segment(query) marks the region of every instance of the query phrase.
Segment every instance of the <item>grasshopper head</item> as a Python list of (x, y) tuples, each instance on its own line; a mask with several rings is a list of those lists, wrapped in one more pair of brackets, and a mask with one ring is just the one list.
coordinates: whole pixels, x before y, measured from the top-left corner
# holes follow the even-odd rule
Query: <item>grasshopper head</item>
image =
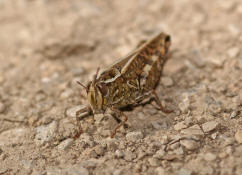
[(105, 94), (106, 96), (107, 90), (106, 85), (102, 83), (95, 81), (97, 80), (97, 76), (99, 69), (98, 69), (96, 74), (94, 76), (93, 81), (89, 82), (87, 86), (85, 86), (78, 82), (81, 85), (86, 89), (88, 100), (94, 114), (97, 114), (104, 113), (106, 108), (103, 104), (104, 98)]
[(171, 44), (171, 40), (170, 36), (164, 33), (161, 33), (159, 37), (158, 43), (159, 41), (158, 47), (159, 45), (160, 49), (162, 55), (166, 55), (168, 52), (169, 48)]

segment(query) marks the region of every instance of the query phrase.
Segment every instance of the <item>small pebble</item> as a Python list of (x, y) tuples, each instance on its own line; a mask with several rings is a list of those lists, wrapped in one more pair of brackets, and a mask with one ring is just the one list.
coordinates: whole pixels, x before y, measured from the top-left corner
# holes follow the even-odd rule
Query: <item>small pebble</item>
[(216, 129), (218, 125), (218, 122), (214, 121), (211, 121), (204, 123), (202, 126), (203, 131), (206, 133), (212, 131)]
[(235, 138), (238, 143), (242, 143), (242, 130), (238, 130), (235, 134)]
[(98, 145), (94, 148), (97, 155), (102, 156), (104, 155), (105, 151), (103, 147), (104, 146)]
[(124, 156), (124, 154), (122, 150), (116, 150), (115, 152), (115, 156), (118, 158), (123, 158)]
[(71, 138), (69, 138), (63, 141), (58, 145), (58, 149), (61, 150), (65, 150), (69, 148), (73, 143), (73, 139)]
[(27, 138), (28, 133), (30, 133), (30, 129), (26, 128), (13, 128), (15, 129), (11, 129), (4, 131), (3, 130), (0, 134), (0, 146), (7, 146), (11, 145), (9, 146), (16, 144), (23, 144), (26, 140), (26, 136)]
[(185, 93), (183, 94), (184, 98), (185, 99), (181, 100), (183, 101), (178, 104), (179, 108), (182, 112), (183, 113), (189, 112), (188, 111), (190, 107), (190, 104), (189, 95)]
[(239, 54), (240, 50), (238, 47), (233, 47), (235, 48), (231, 48), (227, 51), (227, 55), (228, 54), (230, 58), (234, 58), (235, 57)]
[(182, 168), (182, 170), (181, 168), (178, 172), (178, 175), (192, 175), (192, 171)]
[(187, 149), (190, 150), (194, 150), (200, 147), (200, 144), (193, 140), (189, 140), (187, 139), (185, 140), (181, 140), (180, 143), (182, 145)]
[(173, 86), (174, 82), (173, 81), (170, 77), (162, 77), (161, 80), (162, 84), (167, 87), (169, 87)]
[(207, 154), (203, 155), (203, 158), (207, 161), (212, 161), (216, 160), (216, 155), (212, 153), (205, 153)]
[(218, 133), (215, 133), (211, 134), (211, 137), (213, 140), (217, 138)]
[(163, 150), (159, 150), (155, 153), (154, 158), (162, 159), (162, 157), (167, 153)]
[(136, 154), (129, 151), (126, 151), (124, 155), (124, 159), (127, 161), (131, 161), (136, 158)]
[(181, 121), (183, 122), (180, 122), (175, 125), (174, 124), (174, 129), (178, 131), (183, 129), (187, 128), (187, 126), (185, 122), (186, 121)]
[(136, 132), (130, 132), (126, 135), (126, 139), (129, 141), (136, 142), (136, 141), (144, 138), (144, 136), (142, 132), (138, 131)]
[(67, 99), (68, 98), (74, 93), (72, 89), (68, 88), (69, 89), (65, 89), (60, 95), (60, 98), (63, 99)]
[(156, 158), (149, 158), (148, 161), (151, 166), (155, 167), (156, 166), (160, 166), (160, 161)]
[(195, 124), (197, 125), (194, 125), (186, 129), (181, 130), (181, 133), (187, 135), (193, 135), (202, 136), (200, 137), (204, 136), (204, 134), (199, 125)]
[(155, 170), (157, 174), (158, 175), (166, 175), (167, 174), (164, 168), (160, 167), (156, 168)]
[(235, 118), (238, 114), (238, 111), (233, 111), (230, 116), (231, 119)]
[(40, 126), (36, 128), (36, 133), (35, 140), (36, 144), (41, 145), (52, 140), (54, 137), (56, 133), (57, 129), (57, 122), (53, 121), (53, 122), (49, 124), (44, 126)]

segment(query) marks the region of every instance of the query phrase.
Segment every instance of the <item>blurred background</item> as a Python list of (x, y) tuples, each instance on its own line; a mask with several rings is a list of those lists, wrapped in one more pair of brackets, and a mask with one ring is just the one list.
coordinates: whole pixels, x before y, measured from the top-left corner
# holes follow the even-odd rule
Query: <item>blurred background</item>
[[(89, 174), (159, 174), (177, 174), (181, 175), (202, 174), (242, 174), (241, 159), (238, 155), (242, 153), (241, 109), (242, 89), (242, 54), (241, 50), (242, 8), (241, 0), (178, 0), (124, 0), (120, 1), (106, 0), (70, 0), (0, 0), (0, 174)], [(143, 141), (133, 141), (134, 145), (122, 135), (111, 143), (107, 138), (110, 130), (116, 123), (109, 118), (101, 126), (87, 122), (82, 123), (87, 134), (77, 141), (70, 138), (75, 130), (75, 112), (79, 104), (87, 104), (85, 91), (76, 84), (76, 80), (87, 83), (96, 71), (97, 67), (105, 67), (132, 51), (141, 40), (148, 38), (161, 31), (171, 35), (172, 43), (171, 50), (172, 56), (165, 67), (164, 76), (158, 89), (160, 98), (176, 112), (167, 116), (162, 115), (149, 105), (140, 107), (128, 112), (129, 118), (129, 128), (121, 131), (122, 134), (141, 130)], [(212, 121), (202, 132), (209, 135), (201, 134), (197, 139), (178, 143), (164, 152), (164, 145), (167, 140), (174, 138), (185, 128), (201, 126), (205, 123)], [(157, 140), (161, 144), (153, 144)]]

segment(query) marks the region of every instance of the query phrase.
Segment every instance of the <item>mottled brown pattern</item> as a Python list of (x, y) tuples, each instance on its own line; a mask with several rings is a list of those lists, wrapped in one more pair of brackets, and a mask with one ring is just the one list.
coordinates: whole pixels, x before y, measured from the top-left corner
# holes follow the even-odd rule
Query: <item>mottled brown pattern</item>
[[(109, 108), (114, 111), (119, 111), (119, 114), (122, 114), (124, 118), (123, 123), (127, 120), (127, 116), (117, 109), (119, 109), (128, 105), (136, 104), (146, 98), (155, 93), (154, 90), (156, 86), (159, 81), (162, 71), (163, 66), (167, 59), (167, 54), (170, 44), (170, 37), (164, 33), (160, 33), (160, 34), (156, 36), (142, 45), (133, 52), (126, 57), (120, 60), (108, 68), (99, 73), (95, 74), (93, 81), (88, 84), (90, 85), (86, 88), (91, 109), (94, 114), (103, 113)], [(155, 95), (156, 99), (161, 109), (161, 110), (165, 111), (162, 106), (156, 94)], [(116, 131), (121, 125), (120, 123), (115, 129), (112, 135), (113, 137), (115, 135)]]

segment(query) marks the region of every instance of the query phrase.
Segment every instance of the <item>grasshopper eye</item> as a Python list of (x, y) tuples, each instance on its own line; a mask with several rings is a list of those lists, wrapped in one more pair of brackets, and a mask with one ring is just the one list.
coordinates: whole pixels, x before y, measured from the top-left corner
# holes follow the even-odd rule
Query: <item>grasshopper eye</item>
[(168, 43), (166, 42), (170, 42), (170, 36), (168, 34), (165, 38), (165, 42)]
[(106, 84), (105, 83), (101, 83), (97, 85), (98, 88), (103, 96), (106, 96), (108, 92), (108, 88)]

